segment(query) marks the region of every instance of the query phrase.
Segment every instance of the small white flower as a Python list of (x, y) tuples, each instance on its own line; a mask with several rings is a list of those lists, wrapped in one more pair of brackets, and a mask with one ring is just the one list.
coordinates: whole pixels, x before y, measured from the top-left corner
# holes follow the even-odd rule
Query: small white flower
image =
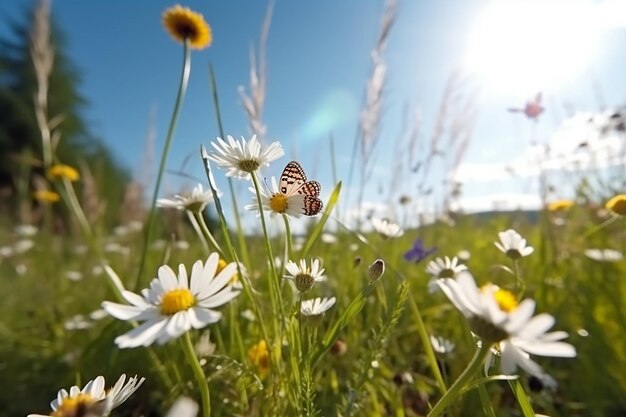
[[(113, 409), (121, 404), (125, 401), (141, 386), (145, 379), (133, 376), (125, 385), (126, 375), (122, 374), (114, 386), (109, 391), (105, 390), (105, 381), (104, 377), (100, 376), (88, 382), (81, 391), (78, 386), (72, 386), (69, 391), (62, 389), (58, 392), (57, 397), (50, 404), (53, 411), (52, 416), (73, 416), (77, 415), (95, 417), (100, 417), (107, 416)], [(31, 414), (27, 417), (48, 417), (47, 415)]]
[(173, 247), (178, 250), (182, 250), (185, 251), (189, 249), (190, 248), (190, 244), (185, 240), (177, 240), (176, 242), (175, 240)]
[(459, 260), (466, 262), (471, 258), (471, 253), (467, 250), (461, 250), (457, 253), (457, 257), (459, 258)]
[(334, 305), (336, 301), (335, 296), (329, 299), (325, 297), (326, 298), (318, 298), (307, 300), (302, 301), (301, 306), (301, 313), (305, 316), (316, 316), (320, 315), (324, 313)]
[(324, 281), (327, 279), (324, 275), (324, 268), (320, 268), (320, 261), (316, 259), (310, 261), (310, 267), (307, 265), (305, 260), (301, 260), (299, 265), (291, 260), (287, 262), (285, 267), (290, 275), (286, 275), (283, 277), (294, 281), (297, 289), (301, 292), (305, 292), (311, 289), (315, 283)]
[(37, 227), (31, 225), (25, 224), (21, 225), (19, 225), (15, 227), (15, 232), (19, 235), (26, 237), (31, 237), (35, 235), (38, 231)]
[(13, 247), (7, 246), (4, 246), (0, 247), (0, 257), (4, 257), (5, 258), (11, 257), (14, 253), (14, 251)]
[(213, 195), (210, 190), (204, 191), (202, 184), (199, 183), (192, 191), (191, 195), (175, 195), (171, 198), (162, 198), (157, 200), (157, 206), (164, 208), (173, 208), (179, 210), (185, 210), (193, 212), (202, 212), (209, 202), (213, 201)]
[(14, 253), (17, 254), (22, 254), (27, 252), (35, 246), (35, 244), (32, 240), (28, 239), (22, 239), (17, 242), (16, 243), (14, 247)]
[(534, 250), (533, 247), (525, 245), (527, 242), (519, 233), (512, 229), (507, 230), (499, 233), (500, 242), (495, 242), (495, 246), (509, 257), (515, 260), (532, 254)]
[(188, 397), (179, 397), (174, 403), (166, 415), (166, 417), (196, 417), (198, 412), (199, 406), (195, 401)]
[(334, 234), (326, 232), (325, 232), (323, 233), (322, 233), (320, 239), (321, 237), (322, 242), (323, 242), (327, 244), (333, 244), (337, 242), (337, 238)]
[(397, 224), (387, 219), (380, 219), (373, 217), (371, 220), (372, 225), (377, 233), (386, 238), (396, 238), (402, 236), (404, 232), (401, 227)]
[[(293, 217), (299, 217), (306, 213), (305, 200), (305, 195), (296, 193), (289, 195), (280, 192), (276, 178), (271, 176), (271, 189), (264, 189), (260, 187), (261, 204), (264, 212), (269, 212), (271, 217), (281, 214), (286, 214)], [(252, 204), (245, 206), (245, 209), (259, 212), (259, 207), (257, 201), (255, 188), (248, 188), (254, 195)]]
[(82, 330), (90, 328), (93, 324), (87, 320), (85, 316), (81, 314), (78, 314), (65, 321), (64, 325), (65, 329), (70, 331), (73, 330)]
[(103, 309), (99, 309), (92, 311), (89, 315), (89, 317), (90, 319), (95, 321), (100, 320), (106, 317), (108, 317), (108, 313)]
[(212, 309), (227, 303), (239, 294), (229, 282), (237, 272), (236, 263), (230, 263), (216, 276), (219, 258), (218, 253), (212, 253), (204, 264), (200, 261), (196, 261), (192, 268), (190, 281), (184, 265), (179, 264), (178, 277), (168, 265), (161, 266), (158, 271), (158, 278), (153, 279), (149, 288), (142, 290), (141, 296), (129, 291), (123, 291), (122, 296), (132, 305), (124, 305), (106, 301), (101, 306), (111, 315), (121, 320), (134, 321), (144, 321), (141, 325), (115, 339), (116, 344), (121, 348), (148, 346), (154, 343), (163, 344), (181, 335), (192, 328), (199, 329), (221, 320), (221, 313)]
[(617, 250), (611, 249), (601, 249), (591, 248), (593, 249), (588, 249), (584, 252), (586, 256), (593, 260), (601, 262), (617, 262), (623, 260), (623, 254)]
[[(551, 379), (536, 362), (530, 359), (530, 354), (555, 357), (573, 357), (577, 354), (573, 346), (560, 340), (569, 336), (564, 331), (546, 332), (554, 325), (554, 318), (548, 314), (540, 314), (533, 317), (535, 302), (528, 298), (518, 304), (513, 294), (492, 284), (478, 288), (470, 272), (463, 271), (458, 274), (456, 279), (446, 278), (437, 281), (442, 290), (451, 301), (469, 321), (473, 332), (479, 336), (483, 341), (492, 345), (501, 358), (501, 369), (504, 374), (514, 374), (518, 366), (533, 375), (546, 380)], [(493, 360), (489, 356), (486, 362), (487, 368)]]
[(244, 179), (251, 179), (250, 174), (262, 167), (267, 167), (270, 163), (284, 155), (284, 150), (278, 141), (274, 142), (267, 147), (263, 149), (255, 134), (248, 142), (242, 137), (241, 141), (235, 140), (232, 136), (228, 135), (228, 143), (221, 138), (217, 138), (217, 143), (213, 142), (211, 144), (216, 151), (209, 155), (209, 158), (215, 162), (219, 166), (227, 169), (227, 176)]
[(449, 340), (442, 337), (437, 337), (429, 334), (430, 341), (434, 351), (438, 353), (443, 354), (451, 353), (455, 348), (455, 344)]
[(67, 271), (65, 276), (66, 276), (67, 279), (74, 282), (82, 280), (83, 276), (81, 272), (73, 270), (69, 270), (71, 271)]

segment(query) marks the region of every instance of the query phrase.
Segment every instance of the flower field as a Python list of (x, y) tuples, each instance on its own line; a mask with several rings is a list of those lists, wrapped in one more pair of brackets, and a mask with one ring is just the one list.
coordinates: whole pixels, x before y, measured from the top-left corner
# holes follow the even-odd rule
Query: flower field
[[(34, 104), (41, 144), (38, 164), (16, 174), (18, 186), (0, 220), (0, 286), (3, 296), (0, 324), (0, 416), (98, 417), (103, 416), (369, 416), (594, 416), (626, 416), (625, 260), (626, 186), (622, 162), (606, 176), (583, 168), (570, 172), (578, 179), (574, 199), (560, 197), (547, 169), (536, 176), (542, 191), (540, 208), (472, 214), (447, 206), (433, 213), (419, 212), (410, 204), (420, 193), (404, 194), (389, 201), (390, 216), (373, 213), (349, 217), (349, 189), (361, 204), (368, 181), (372, 180), (372, 143), (380, 114), (380, 82), (375, 59), (355, 144), (354, 167), (359, 182), (350, 175), (332, 182), (318, 181), (305, 163), (288, 157), (284, 142), (264, 137), (254, 88), (244, 105), (253, 133), (221, 131), (218, 81), (210, 69), (213, 110), (220, 131), (197, 146), (195, 161), (206, 173), (191, 190), (167, 196), (162, 188), (170, 149), (177, 146), (176, 121), (183, 108), (189, 77), (201, 76), (191, 64), (213, 41), (212, 30), (201, 14), (180, 5), (164, 10), (162, 25), (183, 53), (181, 76), (155, 182), (138, 201), (140, 215), (118, 201), (106, 201), (108, 220), (90, 202), (107, 178), (89, 176), (86, 164), (67, 164), (55, 146), (55, 132), (63, 127), (48, 112), (46, 91)], [(540, 93), (523, 108), (512, 110), (533, 125), (543, 112)], [(624, 142), (623, 113), (616, 112), (607, 128)], [(381, 21), (381, 38), (394, 20), (390, 6)], [(34, 64), (40, 85), (47, 80), (45, 66)], [(373, 51), (381, 52), (384, 38)]]

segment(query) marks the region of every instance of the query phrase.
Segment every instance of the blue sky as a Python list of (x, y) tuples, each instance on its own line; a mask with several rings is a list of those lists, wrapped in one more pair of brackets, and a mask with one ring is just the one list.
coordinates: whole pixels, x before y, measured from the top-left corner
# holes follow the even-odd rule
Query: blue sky
[[(364, 89), (371, 70), (370, 52), (376, 40), (384, 3), (380, 1), (345, 0), (296, 1), (276, 0), (267, 48), (268, 76), (264, 121), (268, 127), (267, 140), (280, 140), (288, 154), (265, 174), (276, 176), (291, 157), (297, 157), (310, 174), (324, 184), (325, 197), (331, 188), (328, 133), (334, 134), (340, 177), (345, 179)], [(53, 16), (67, 37), (68, 52), (84, 78), (80, 89), (90, 103), (86, 115), (95, 134), (103, 138), (124, 165), (141, 175), (150, 114), (153, 110), (156, 131), (155, 160), (159, 157), (173, 104), (181, 65), (182, 47), (171, 40), (161, 26), (161, 12), (175, 3), (168, 1), (76, 0), (52, 0)], [(519, 53), (506, 54), (517, 47), (532, 55), (522, 65), (530, 66), (533, 50), (539, 51), (557, 33), (567, 33), (567, 37), (554, 39), (550, 56), (558, 56), (562, 49), (580, 55), (592, 51), (592, 57), (559, 70), (553, 78), (533, 86), (522, 78), (532, 70), (525, 68), (517, 75), (508, 67), (508, 78), (484, 70), (481, 83), (474, 77), (464, 85), (463, 92), (479, 90), (474, 107), (477, 116), (471, 121), (471, 139), (463, 161), (479, 164), (499, 162), (523, 152), (533, 126), (520, 114), (506, 112), (507, 107), (520, 107), (541, 88), (547, 109), (534, 133), (547, 138), (566, 116), (566, 103), (579, 110), (599, 110), (602, 105), (621, 105), (626, 97), (623, 69), (626, 47), (625, 22), (606, 22), (606, 27), (590, 46), (568, 34), (584, 33), (593, 16), (573, 17), (576, 28), (563, 27), (574, 3), (588, 7), (617, 2), (557, 2), (558, 19), (554, 18), (539, 38), (533, 37), (536, 12), (528, 23), (505, 14), (495, 18), (505, 25), (478, 41), (491, 60), (490, 69), (498, 68), (498, 60), (514, 62)], [(475, 35), (480, 21), (493, 1), (398, 1), (396, 21), (389, 39), (385, 56), (388, 78), (384, 95), (381, 134), (376, 150), (376, 176), (367, 194), (373, 198), (378, 189), (398, 186), (393, 149), (396, 140), (407, 128), (402, 124), (404, 108), (420, 114), (419, 136), (423, 143), (430, 141), (448, 78), (457, 68), (465, 71), (469, 44)], [(248, 84), (248, 55), (250, 46), (256, 46), (267, 2), (234, 0), (230, 1), (186, 1), (182, 4), (202, 13), (212, 28), (214, 40), (210, 49), (194, 52), (190, 84), (167, 167), (177, 169), (191, 156), (184, 170), (203, 179), (198, 148), (218, 135), (208, 85), (208, 66), (211, 62), (216, 72), (226, 132), (238, 137), (250, 133), (237, 89)], [(527, 25), (515, 30), (536, 44), (487, 49), (483, 46), (501, 38), (507, 41), (507, 27), (517, 23)], [(31, 0), (0, 1), (0, 18), (19, 18)], [(168, 175), (163, 191), (177, 192), (182, 180)], [(549, 58), (534, 65), (547, 70), (567, 61), (569, 56), (553, 62)], [(474, 195), (485, 194), (485, 183), (467, 184), (465, 190)], [(431, 183), (437, 188), (447, 168), (444, 163)], [(491, 184), (489, 191), (510, 190), (510, 184)], [(2, 25), (0, 35), (6, 35), (6, 27)]]

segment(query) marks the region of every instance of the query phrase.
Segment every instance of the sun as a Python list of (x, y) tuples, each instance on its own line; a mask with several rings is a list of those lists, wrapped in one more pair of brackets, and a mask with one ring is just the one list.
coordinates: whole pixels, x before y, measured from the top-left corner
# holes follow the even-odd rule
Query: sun
[(470, 73), (480, 76), (486, 87), (528, 97), (539, 91), (557, 87), (563, 83), (581, 76), (593, 61), (595, 53), (599, 47), (599, 37), (601, 26), (598, 17), (598, 9), (591, 1), (563, 0), (502, 0), (489, 3), (478, 17), (468, 39), (465, 67)]

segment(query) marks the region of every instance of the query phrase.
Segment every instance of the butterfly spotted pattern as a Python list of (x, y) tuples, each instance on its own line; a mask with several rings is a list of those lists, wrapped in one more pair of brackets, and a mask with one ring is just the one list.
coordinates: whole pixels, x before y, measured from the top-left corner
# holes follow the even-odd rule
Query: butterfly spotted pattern
[(299, 194), (304, 196), (303, 203), (304, 203), (303, 214), (309, 216), (313, 216), (317, 214), (321, 211), (323, 204), (319, 197), (321, 186), (319, 182), (315, 181), (307, 181), (306, 175), (303, 169), (297, 161), (292, 161), (287, 164), (282, 173), (280, 179), (280, 192), (288, 197)]

